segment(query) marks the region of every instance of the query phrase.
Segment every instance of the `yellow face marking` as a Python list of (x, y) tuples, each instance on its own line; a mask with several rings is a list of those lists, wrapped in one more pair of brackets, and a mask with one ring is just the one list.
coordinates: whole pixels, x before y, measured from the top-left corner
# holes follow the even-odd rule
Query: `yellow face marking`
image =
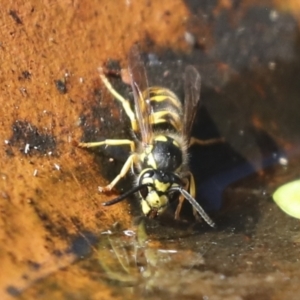
[(155, 189), (159, 191), (164, 192), (168, 190), (170, 186), (170, 183), (165, 183), (158, 181), (160, 180), (155, 180), (154, 183)]
[(143, 200), (142, 199), (141, 204), (142, 210), (144, 214), (144, 215), (148, 215), (148, 214), (151, 210), (150, 206), (148, 205), (147, 201)]
[(160, 213), (164, 211), (165, 210), (167, 205), (168, 205), (169, 201), (169, 200), (166, 195), (162, 195), (161, 197), (160, 195), (160, 203), (161, 207), (159, 211)]
[(151, 178), (144, 178), (142, 182), (144, 184), (149, 184), (147, 183), (153, 184), (153, 179)]
[(146, 214), (147, 210), (149, 212), (151, 208), (157, 209), (160, 213), (164, 211), (169, 202), (169, 201), (166, 195), (158, 196), (158, 194), (153, 190), (151, 191), (150, 191), (146, 199), (141, 201), (142, 208), (144, 213)]

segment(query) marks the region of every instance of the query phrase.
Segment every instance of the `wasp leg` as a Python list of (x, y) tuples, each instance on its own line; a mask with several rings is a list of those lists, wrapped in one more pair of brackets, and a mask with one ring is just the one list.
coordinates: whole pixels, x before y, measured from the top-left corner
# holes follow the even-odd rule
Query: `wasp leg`
[[(180, 216), (180, 212), (182, 208), (182, 205), (185, 199), (183, 195), (180, 195), (179, 197), (178, 204), (176, 209), (174, 218), (177, 220), (179, 220), (180, 219), (179, 214)], [(188, 188), (190, 183), (188, 179), (189, 178), (184, 178), (186, 179), (182, 179), (185, 181), (184, 188), (186, 191)]]
[(98, 68), (99, 74), (100, 77), (103, 83), (111, 94), (122, 104), (123, 108), (125, 111), (131, 122), (131, 125), (134, 132), (137, 132), (138, 130), (137, 120), (136, 119), (135, 114), (131, 108), (130, 106), (130, 102), (117, 92), (113, 87), (105, 75), (102, 68)]
[[(189, 171), (190, 178), (189, 182), (190, 182), (189, 188), (189, 192), (192, 197), (195, 198), (196, 194), (196, 187), (194, 177), (192, 173), (190, 172)], [(201, 220), (201, 218), (199, 214), (193, 205), (193, 214), (196, 220), (199, 221)]]
[(78, 145), (79, 147), (84, 148), (89, 148), (103, 146), (116, 146), (129, 145), (132, 153), (133, 152), (135, 151), (135, 146), (134, 141), (133, 141), (126, 139), (119, 140), (117, 139), (106, 139), (106, 140), (98, 142), (80, 143)]
[[(194, 198), (195, 198), (196, 192), (195, 182), (193, 174), (190, 172), (188, 172), (189, 179), (187, 178), (185, 178), (185, 184), (184, 189), (187, 190), (189, 189), (189, 194)], [(179, 220), (179, 215), (182, 208), (182, 205), (185, 199), (181, 194), (179, 197), (179, 202), (175, 212), (175, 219)], [(197, 211), (193, 206), (193, 214), (196, 220), (200, 222), (201, 218), (198, 213)]]
[(98, 187), (99, 192), (106, 192), (111, 191), (111, 190), (128, 172), (131, 167), (132, 169), (132, 166), (134, 163), (136, 159), (137, 154), (131, 154), (126, 161), (121, 170), (119, 174), (115, 177), (111, 183), (104, 187)]
[(192, 137), (191, 136), (189, 146), (198, 145), (202, 145), (202, 146), (215, 144), (220, 143), (222, 143), (226, 140), (223, 138), (215, 138), (206, 140), (202, 140)]

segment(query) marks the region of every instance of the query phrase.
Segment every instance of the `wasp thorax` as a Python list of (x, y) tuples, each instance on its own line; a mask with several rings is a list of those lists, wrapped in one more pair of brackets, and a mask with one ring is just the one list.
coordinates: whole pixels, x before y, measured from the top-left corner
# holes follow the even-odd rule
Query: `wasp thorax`
[(142, 160), (144, 168), (150, 167), (167, 172), (173, 172), (179, 168), (182, 164), (183, 160), (183, 154), (181, 149), (178, 143), (172, 138), (168, 136), (158, 135), (154, 140), (152, 146), (151, 144), (151, 149), (148, 149), (147, 153), (143, 154)]

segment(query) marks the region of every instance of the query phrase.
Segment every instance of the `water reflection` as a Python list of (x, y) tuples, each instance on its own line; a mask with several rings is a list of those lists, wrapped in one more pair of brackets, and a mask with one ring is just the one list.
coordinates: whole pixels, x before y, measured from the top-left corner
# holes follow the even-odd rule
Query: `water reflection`
[(193, 251), (184, 249), (180, 246), (178, 241), (172, 240), (168, 242), (164, 241), (163, 244), (158, 240), (149, 237), (146, 232), (144, 222), (140, 222), (136, 229), (132, 231), (117, 229), (103, 232), (98, 244), (97, 253), (98, 260), (106, 277), (112, 285), (127, 287), (131, 287), (130, 291), (151, 293), (158, 290), (169, 291), (179, 284), (186, 273), (191, 275), (191, 270), (203, 263), (202, 255)]

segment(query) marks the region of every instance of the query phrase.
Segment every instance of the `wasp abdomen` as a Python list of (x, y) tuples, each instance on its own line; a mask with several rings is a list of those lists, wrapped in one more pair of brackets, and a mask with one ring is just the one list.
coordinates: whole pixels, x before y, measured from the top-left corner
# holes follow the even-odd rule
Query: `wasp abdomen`
[(179, 133), (182, 129), (182, 105), (178, 97), (170, 90), (166, 88), (160, 87), (149, 87), (144, 93), (146, 94), (143, 96), (149, 96), (152, 114), (152, 125), (156, 126), (161, 129), (172, 130)]

